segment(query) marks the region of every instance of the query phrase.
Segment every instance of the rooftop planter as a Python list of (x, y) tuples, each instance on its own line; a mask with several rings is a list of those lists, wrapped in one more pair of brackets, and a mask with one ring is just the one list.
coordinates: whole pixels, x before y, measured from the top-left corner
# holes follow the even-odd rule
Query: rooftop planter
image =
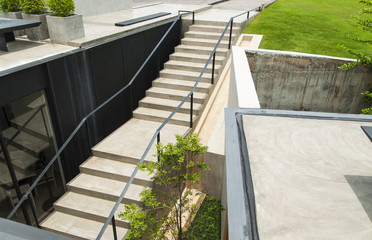
[(27, 36), (29, 39), (36, 40), (43, 40), (49, 38), (49, 34), (48, 29), (46, 17), (47, 16), (46, 11), (46, 6), (44, 1), (42, 0), (23, 0), (22, 4), (21, 2), (21, 7), (23, 11), (22, 15), (23, 19), (31, 20), (35, 21), (39, 21), (41, 22), (40, 26), (34, 28), (26, 29)]
[[(0, 17), (14, 19), (22, 19), (22, 14), (20, 10), (21, 9), (20, 2), (19, 0), (0, 0)], [(21, 36), (26, 34), (25, 30), (19, 30), (14, 32), (15, 36)]]
[(48, 0), (47, 5), (51, 12), (51, 16), (47, 16), (47, 19), (51, 41), (59, 43), (67, 43), (72, 40), (80, 38), (85, 36), (82, 15), (74, 13), (75, 7), (73, 0)]

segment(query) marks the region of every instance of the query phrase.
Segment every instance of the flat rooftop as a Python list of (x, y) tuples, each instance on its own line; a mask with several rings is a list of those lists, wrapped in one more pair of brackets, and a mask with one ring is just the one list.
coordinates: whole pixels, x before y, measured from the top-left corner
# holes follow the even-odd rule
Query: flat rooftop
[(242, 160), (246, 170), (250, 169), (250, 180), (245, 183), (253, 185), (254, 198), (257, 229), (260, 239), (338, 239), (372, 239), (372, 143), (360, 126), (372, 126), (372, 118), (359, 115), (343, 114), (331, 114), (309, 113), (289, 111), (281, 111), (259, 110), (252, 114), (242, 112), (241, 117), (241, 131), (244, 140), (240, 142), (241, 146), (246, 148), (247, 156)]

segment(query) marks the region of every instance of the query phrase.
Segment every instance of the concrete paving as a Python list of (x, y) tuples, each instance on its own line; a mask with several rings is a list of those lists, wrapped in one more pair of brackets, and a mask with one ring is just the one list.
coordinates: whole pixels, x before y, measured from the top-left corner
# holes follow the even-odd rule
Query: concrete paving
[(255, 194), (258, 228), (260, 239), (303, 239), (336, 239), (372, 239), (372, 143), (359, 126), (372, 126), (372, 123), (330, 120), (325, 120), (243, 115), (244, 131), (246, 138)]

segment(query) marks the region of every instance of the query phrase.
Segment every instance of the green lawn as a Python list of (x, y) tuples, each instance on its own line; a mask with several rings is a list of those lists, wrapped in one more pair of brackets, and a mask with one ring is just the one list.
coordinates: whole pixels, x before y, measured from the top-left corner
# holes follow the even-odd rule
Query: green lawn
[(357, 27), (355, 21), (351, 16), (357, 14), (364, 5), (359, 3), (358, 0), (279, 0), (268, 7), (253, 20), (244, 31), (244, 33), (259, 34), (265, 35), (264, 36), (260, 46), (261, 49), (268, 49), (292, 51), (342, 57), (348, 57), (353, 58), (353, 56), (337, 47), (338, 43), (342, 43), (347, 47), (360, 51), (367, 52), (372, 52), (372, 46), (355, 42), (355, 41), (346, 38), (347, 33), (362, 38), (372, 39), (371, 33), (366, 32)]

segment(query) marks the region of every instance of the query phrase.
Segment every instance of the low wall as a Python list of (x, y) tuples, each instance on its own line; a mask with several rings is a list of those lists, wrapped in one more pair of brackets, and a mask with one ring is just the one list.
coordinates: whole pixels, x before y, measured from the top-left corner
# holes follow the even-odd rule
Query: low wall
[(360, 93), (372, 88), (372, 69), (367, 67), (360, 66), (349, 70), (339, 70), (339, 66), (354, 60), (341, 58), (299, 53), (267, 50), (254, 50), (248, 49), (246, 52), (251, 72), (254, 80), (260, 103), (262, 108), (309, 111), (347, 113), (360, 113), (361, 108), (367, 106), (362, 102), (363, 97)]
[(84, 16), (83, 17), (95, 15), (112, 12), (122, 10), (128, 9), (132, 8), (132, 0), (88, 0), (90, 1), (84, 0), (74, 0), (76, 13), (82, 14)]

